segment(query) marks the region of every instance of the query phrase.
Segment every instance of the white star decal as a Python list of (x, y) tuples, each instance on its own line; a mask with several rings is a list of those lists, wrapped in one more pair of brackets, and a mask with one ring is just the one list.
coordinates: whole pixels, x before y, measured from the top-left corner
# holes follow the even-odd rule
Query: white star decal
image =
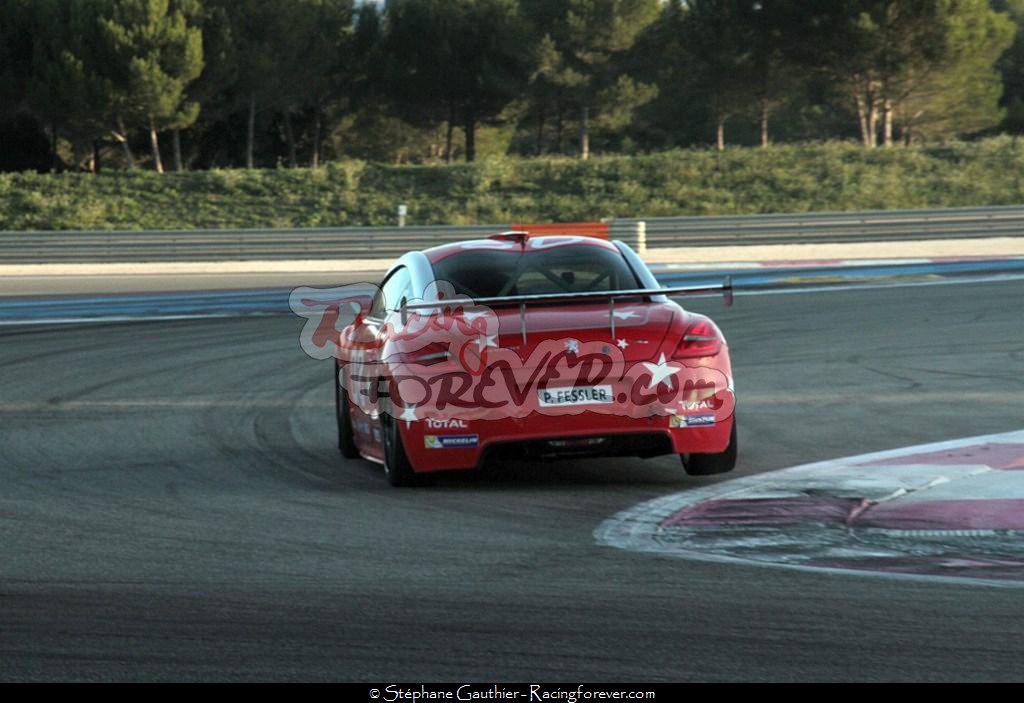
[(625, 350), (629, 345), (629, 344), (626, 339), (621, 339), (617, 340), (617, 346), (621, 349)]
[(475, 342), (482, 350), (488, 347), (493, 347), (497, 348), (498, 346), (495, 340), (495, 335), (490, 335), (477, 338)]
[(681, 369), (677, 367), (667, 366), (666, 359), (664, 353), (662, 353), (657, 364), (646, 362), (643, 365), (652, 373), (652, 378), (647, 387), (648, 389), (655, 388), (660, 382), (664, 381), (669, 389), (673, 388), (671, 381), (673, 375), (679, 372)]
[(579, 344), (578, 340), (573, 339), (565, 340), (565, 347), (568, 352), (575, 354), (579, 354)]
[(616, 318), (624, 320), (630, 319), (636, 315), (635, 311), (616, 311), (613, 313)]
[(417, 419), (414, 406), (409, 406), (404, 408), (399, 418), (406, 421), (407, 428), (409, 428), (412, 422), (416, 421)]

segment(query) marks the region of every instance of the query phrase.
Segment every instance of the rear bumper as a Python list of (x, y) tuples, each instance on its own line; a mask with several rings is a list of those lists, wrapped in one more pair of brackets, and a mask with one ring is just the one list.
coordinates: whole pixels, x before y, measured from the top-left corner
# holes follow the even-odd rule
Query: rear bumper
[[(586, 412), (576, 415), (555, 417), (535, 414), (522, 418), (507, 418), (499, 420), (467, 420), (448, 424), (424, 420), (407, 423), (398, 421), (407, 455), (417, 473), (476, 468), (489, 459), (498, 457), (549, 459), (596, 456), (631, 456), (648, 457), (674, 453), (720, 453), (728, 446), (733, 420), (732, 414), (720, 417), (704, 414), (695, 420), (693, 415), (659, 416), (640, 418)], [(699, 422), (699, 426), (685, 426), (690, 421)]]

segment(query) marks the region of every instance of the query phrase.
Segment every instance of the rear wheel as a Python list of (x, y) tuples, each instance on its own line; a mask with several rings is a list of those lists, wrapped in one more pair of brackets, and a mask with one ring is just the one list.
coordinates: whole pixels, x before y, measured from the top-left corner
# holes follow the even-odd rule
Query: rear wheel
[(682, 463), (687, 474), (697, 476), (704, 476), (725, 473), (733, 470), (736, 464), (738, 451), (737, 442), (737, 424), (734, 416), (729, 444), (723, 453), (694, 453), (681, 455)]
[(354, 441), (347, 390), (339, 383), (338, 366), (332, 365), (335, 371), (333, 383), (335, 389), (336, 415), (338, 434), (338, 444), (339, 450), (343, 457), (350, 459), (359, 458), (361, 455)]
[(389, 484), (396, 487), (413, 485), (419, 482), (406, 453), (399, 431), (398, 421), (385, 415), (381, 415), (384, 425), (383, 429), (384, 449), (384, 471)]

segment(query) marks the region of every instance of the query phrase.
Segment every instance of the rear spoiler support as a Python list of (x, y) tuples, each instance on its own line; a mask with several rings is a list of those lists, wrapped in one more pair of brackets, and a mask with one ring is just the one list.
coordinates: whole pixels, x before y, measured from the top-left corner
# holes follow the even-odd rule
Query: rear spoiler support
[[(526, 323), (526, 307), (528, 303), (539, 304), (564, 302), (569, 303), (594, 302), (607, 299), (609, 306), (609, 324), (611, 336), (615, 338), (615, 305), (617, 300), (660, 295), (676, 296), (708, 294), (722, 291), (725, 306), (731, 306), (733, 302), (733, 287), (731, 277), (726, 275), (722, 284), (706, 286), (685, 286), (661, 288), (572, 293), (562, 293), (493, 297), (470, 300), (473, 305), (494, 306), (518, 305), (522, 340), (525, 345), (527, 340)], [(446, 307), (446, 303), (436, 301), (432, 302), (406, 303), (401, 306), (402, 324), (406, 322), (409, 310), (414, 310)]]

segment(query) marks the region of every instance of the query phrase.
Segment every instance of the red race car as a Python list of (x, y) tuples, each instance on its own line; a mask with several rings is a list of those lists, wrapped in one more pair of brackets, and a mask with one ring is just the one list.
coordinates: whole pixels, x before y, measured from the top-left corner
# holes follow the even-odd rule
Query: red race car
[(339, 335), (336, 355), (336, 411), (340, 451), (347, 458), (363, 457), (383, 464), (390, 484), (404, 486), (431, 472), (475, 468), (498, 453), (530, 458), (680, 455), (686, 472), (699, 476), (730, 471), (736, 463), (737, 446), (732, 375), (727, 342), (711, 318), (687, 311), (667, 296), (722, 291), (731, 303), (731, 285), (662, 289), (641, 259), (625, 243), (578, 236), (531, 236), (524, 232), (508, 232), (480, 240), (455, 243), (405, 254), (392, 267), (375, 293)]

